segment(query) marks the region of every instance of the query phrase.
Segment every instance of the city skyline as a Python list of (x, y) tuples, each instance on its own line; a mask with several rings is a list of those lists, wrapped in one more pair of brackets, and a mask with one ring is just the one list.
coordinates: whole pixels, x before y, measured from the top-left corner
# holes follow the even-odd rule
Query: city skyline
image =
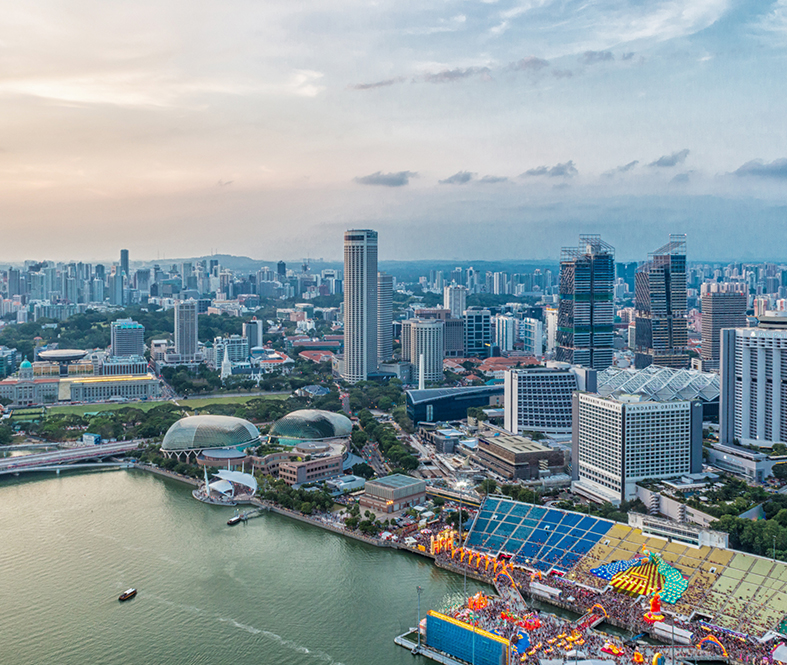
[(278, 2), (196, 11), (180, 0), (79, 12), (53, 0), (35, 10), (23, 5), (8, 9), (8, 24), (24, 27), (3, 36), (5, 73), (0, 80), (8, 131), (0, 143), (0, 203), (4, 210), (3, 262), (22, 259), (31, 249), (58, 260), (73, 257), (90, 237), (89, 261), (113, 255), (119, 246), (136, 255), (204, 255), (216, 248), (216, 228), (224, 230), (224, 252), (285, 255), (295, 236), (307, 254), (320, 254), (344, 228), (376, 228), (387, 241), (383, 258), (541, 258), (557, 256), (564, 238), (593, 232), (612, 239), (622, 259), (637, 255), (671, 233), (686, 233), (702, 259), (769, 259), (784, 240), (785, 177), (783, 68), (787, 10), (783, 1), (751, 2), (675, 0), (649, 3), (451, 2), (434, 6), (340, 2), (329, 7)]

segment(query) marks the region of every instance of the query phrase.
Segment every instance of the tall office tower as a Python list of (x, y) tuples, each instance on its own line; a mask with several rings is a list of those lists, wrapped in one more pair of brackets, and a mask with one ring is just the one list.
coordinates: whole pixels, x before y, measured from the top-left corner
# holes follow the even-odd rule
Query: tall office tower
[(111, 305), (123, 306), (123, 281), (122, 274), (117, 266), (117, 270), (110, 274), (108, 278), (109, 298)]
[(496, 315), (494, 318), (494, 335), (495, 345), (499, 347), (501, 351), (512, 351), (517, 337), (517, 326), (518, 322), (513, 316), (503, 315)]
[(721, 329), (726, 328), (739, 328), (746, 327), (747, 323), (746, 315), (747, 297), (744, 293), (738, 292), (712, 292), (702, 295), (702, 337), (701, 356), (703, 363), (703, 369), (718, 369), (721, 357), (720, 344)]
[(384, 362), (393, 358), (393, 325), (392, 312), (393, 278), (392, 276), (382, 272), (378, 273), (377, 284), (377, 354), (378, 362)]
[(126, 249), (121, 249), (120, 254), (120, 272), (130, 278), (129, 263), (129, 251)]
[(761, 318), (757, 328), (734, 328), (721, 330), (721, 388), (719, 414), (721, 433), (721, 443), (735, 443), (768, 447), (775, 442), (787, 443), (787, 312), (768, 312)]
[(481, 358), (486, 358), (490, 356), (492, 341), (492, 336), (491, 315), (490, 310), (477, 307), (470, 307), (464, 311), (464, 352), (467, 357), (473, 356)]
[(175, 319), (174, 323), (175, 343), (175, 353), (180, 355), (182, 359), (192, 359), (196, 356), (198, 347), (198, 304), (196, 300), (181, 301), (176, 302), (175, 309)]
[(635, 367), (640, 370), (652, 364), (679, 369), (689, 367), (688, 342), (686, 255), (686, 236), (682, 234), (670, 234), (670, 242), (649, 255), (649, 259), (637, 269), (635, 280), (636, 334)]
[(601, 240), (599, 235), (580, 235), (580, 245), (576, 248), (563, 248), (561, 255), (558, 319), (556, 360), (600, 370), (608, 368), (613, 360), (614, 317), (613, 302), (614, 274), (614, 248)]
[(420, 382), (421, 357), (423, 354), (424, 383), (438, 383), (443, 381), (443, 363), (445, 343), (445, 321), (437, 319), (420, 319), (416, 318), (402, 321), (402, 359), (411, 363), (413, 367), (413, 382)]
[(138, 269), (135, 274), (135, 286), (142, 294), (149, 295), (150, 291), (150, 269)]
[(445, 343), (445, 357), (461, 357), (464, 352), (464, 318), (449, 318), (444, 320), (445, 324), (445, 331), (444, 335)]
[(610, 502), (616, 504), (636, 498), (636, 482), (648, 478), (669, 478), (702, 471), (702, 404), (699, 400), (687, 401), (651, 402), (641, 395), (628, 395), (619, 397), (603, 397), (585, 392), (575, 392), (572, 399), (572, 491), (598, 502)]
[(9, 268), (8, 273), (8, 297), (10, 298), (16, 295), (21, 295), (20, 278), (20, 270), (13, 268)]
[(343, 378), (350, 383), (367, 380), (368, 376), (377, 370), (377, 271), (378, 235), (376, 231), (365, 229), (347, 231), (344, 236), (344, 371)]
[(596, 392), (597, 388), (597, 374), (596, 370), (567, 366), (559, 363), (549, 362), (546, 368), (533, 368), (506, 370), (504, 376), (504, 428), (516, 434), (527, 432), (538, 432), (555, 435), (568, 434), (572, 433), (572, 394), (576, 391)]
[(91, 301), (98, 303), (104, 303), (104, 281), (96, 277), (92, 280), (91, 287)]
[(543, 324), (539, 320), (526, 317), (517, 321), (518, 329), (518, 338), (522, 343), (524, 352), (539, 357), (543, 355)]
[(278, 281), (282, 283), (286, 282), (286, 276), (287, 272), (286, 267), (286, 263), (283, 261), (279, 261), (277, 264), (277, 269)]
[(556, 348), (558, 313), (558, 309), (551, 307), (544, 310), (544, 315), (546, 322), (547, 336), (547, 345), (546, 349), (547, 353), (553, 353)]
[(635, 288), (635, 276), (638, 265), (636, 262), (631, 262), (627, 263), (615, 263), (616, 278), (622, 279), (625, 284), (627, 285), (630, 292), (634, 292)]
[(456, 319), (461, 319), (466, 309), (467, 288), (463, 286), (453, 285), (446, 285), (443, 290), (443, 308), (450, 310), (450, 317)]
[(127, 319), (119, 319), (111, 323), (111, 355), (119, 357), (130, 356), (142, 356), (144, 353), (144, 326), (128, 317)]
[(264, 322), (253, 316), (251, 320), (243, 324), (243, 335), (248, 341), (249, 350), (250, 349), (263, 346)]

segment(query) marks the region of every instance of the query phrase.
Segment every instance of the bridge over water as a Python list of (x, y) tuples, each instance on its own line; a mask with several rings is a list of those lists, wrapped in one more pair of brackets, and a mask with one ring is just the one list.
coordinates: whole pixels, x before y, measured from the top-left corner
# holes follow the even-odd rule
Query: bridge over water
[(57, 470), (58, 468), (75, 467), (78, 463), (80, 468), (85, 468), (90, 461), (100, 462), (108, 457), (125, 454), (137, 449), (142, 442), (139, 440), (133, 440), (74, 448), (21, 456), (0, 459), (0, 476), (32, 471)]

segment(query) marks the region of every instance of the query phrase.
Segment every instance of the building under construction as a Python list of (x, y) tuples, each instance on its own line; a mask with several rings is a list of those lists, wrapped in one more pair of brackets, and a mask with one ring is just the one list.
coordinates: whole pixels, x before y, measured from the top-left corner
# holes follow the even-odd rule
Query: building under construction
[(612, 364), (614, 328), (613, 292), (615, 269), (614, 248), (601, 240), (599, 234), (580, 235), (579, 247), (562, 249), (560, 279), (556, 360), (600, 370), (604, 370)]

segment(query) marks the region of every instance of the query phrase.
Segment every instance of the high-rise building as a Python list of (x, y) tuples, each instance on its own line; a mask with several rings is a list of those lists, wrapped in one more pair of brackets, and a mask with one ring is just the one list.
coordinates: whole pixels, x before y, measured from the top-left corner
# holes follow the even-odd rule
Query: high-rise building
[(703, 369), (718, 369), (721, 356), (720, 346), (721, 330), (725, 328), (741, 328), (747, 325), (746, 313), (747, 301), (747, 295), (741, 292), (710, 292), (702, 295), (702, 337), (701, 356), (703, 363)]
[(515, 434), (526, 434), (530, 432), (538, 432), (552, 435), (566, 435), (572, 432), (572, 393), (578, 390), (596, 392), (596, 371), (572, 366), (562, 363), (547, 363), (547, 368), (531, 368), (506, 370), (504, 377), (504, 423), (505, 429)]
[(600, 235), (580, 235), (579, 247), (562, 249), (561, 258), (557, 339), (556, 360), (600, 370), (607, 369), (613, 362), (614, 318), (613, 301), (614, 273), (614, 248), (601, 240)]
[(545, 309), (544, 315), (546, 320), (547, 332), (547, 352), (550, 353), (554, 352), (556, 348), (558, 314), (558, 312), (556, 308), (551, 307)]
[(144, 354), (144, 326), (128, 317), (127, 319), (119, 319), (111, 323), (111, 355), (116, 357), (141, 356)]
[(120, 268), (121, 274), (125, 274), (127, 278), (130, 277), (129, 262), (129, 251), (126, 249), (121, 249), (120, 254)]
[(462, 317), (466, 307), (467, 288), (463, 286), (454, 284), (443, 287), (443, 308), (450, 310), (450, 318), (458, 319)]
[(377, 353), (378, 363), (385, 362), (393, 358), (393, 323), (392, 314), (393, 292), (393, 276), (380, 272), (377, 279)]
[(542, 322), (536, 319), (526, 317), (518, 321), (518, 337), (522, 344), (524, 352), (538, 357), (543, 355), (543, 326)]
[(700, 401), (651, 402), (641, 395), (628, 395), (617, 398), (601, 396), (577, 391), (573, 396), (572, 421), (572, 491), (598, 502), (610, 502), (616, 505), (636, 497), (636, 483), (647, 478), (669, 478), (702, 471), (702, 405)]
[(649, 259), (637, 269), (635, 280), (636, 336), (635, 367), (641, 369), (652, 364), (679, 369), (689, 367), (688, 342), (686, 252), (686, 236), (682, 234), (672, 234), (668, 243), (649, 255)]
[(175, 339), (175, 353), (180, 355), (181, 359), (192, 359), (196, 356), (198, 348), (198, 304), (196, 300), (191, 299), (186, 301), (177, 301), (175, 307), (174, 333)]
[(286, 282), (286, 276), (287, 272), (286, 267), (286, 263), (283, 261), (279, 261), (277, 264), (277, 269), (278, 281), (282, 283)]
[(517, 335), (517, 328), (518, 321), (513, 316), (507, 315), (496, 315), (494, 318), (494, 335), (495, 345), (499, 347), (501, 351), (509, 351), (513, 350)]
[(108, 277), (109, 297), (111, 305), (122, 306), (123, 304), (123, 276), (118, 266)]
[(464, 311), (464, 352), (467, 357), (472, 356), (482, 358), (486, 358), (490, 356), (492, 343), (493, 341), (492, 337), (491, 314), (490, 310), (478, 307), (470, 307)]
[(243, 324), (243, 335), (248, 341), (249, 350), (250, 349), (257, 347), (263, 346), (264, 322), (253, 316), (251, 320)]
[(439, 383), (443, 381), (443, 370), (445, 321), (437, 319), (415, 319), (402, 321), (402, 359), (412, 364), (412, 374), (414, 382), (420, 382), (421, 359), (423, 355), (424, 383)]
[(350, 383), (367, 380), (368, 376), (377, 370), (377, 275), (378, 235), (376, 231), (365, 229), (347, 231), (344, 236), (344, 366), (343, 378)]
[(635, 286), (635, 276), (638, 265), (636, 262), (630, 262), (628, 263), (616, 263), (615, 270), (616, 268), (616, 278), (621, 279), (627, 285), (629, 292), (634, 292)]
[(734, 328), (721, 330), (721, 388), (719, 414), (722, 444), (736, 443), (766, 447), (777, 442), (787, 443), (787, 312), (768, 312), (761, 318), (757, 328)]
[(444, 335), (445, 341), (445, 357), (461, 357), (464, 352), (464, 319), (449, 318), (445, 320), (445, 331)]

